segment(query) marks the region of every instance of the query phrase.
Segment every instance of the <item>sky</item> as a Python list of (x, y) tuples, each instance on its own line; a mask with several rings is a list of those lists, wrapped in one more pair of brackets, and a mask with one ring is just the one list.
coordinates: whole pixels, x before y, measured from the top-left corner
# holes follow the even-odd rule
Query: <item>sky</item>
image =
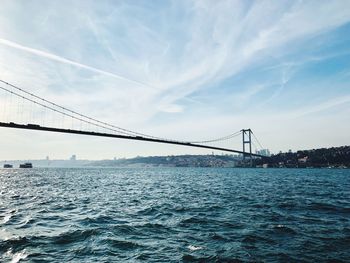
[[(121, 127), (156, 136), (180, 140), (205, 140), (224, 136), (245, 128), (251, 128), (263, 147), (273, 152), (350, 145), (350, 2), (346, 0), (289, 1), (173, 0), (96, 1), (82, 0), (0, 0), (0, 79), (9, 82), (35, 94), (78, 112)], [(101, 159), (156, 155), (187, 154), (210, 154), (210, 150), (123, 140), (0, 128), (0, 160), (51, 158), (68, 158), (74, 153), (81, 159)], [(6, 121), (10, 116), (6, 107), (6, 92), (0, 91), (0, 121)], [(219, 144), (227, 148), (242, 149), (240, 137)]]

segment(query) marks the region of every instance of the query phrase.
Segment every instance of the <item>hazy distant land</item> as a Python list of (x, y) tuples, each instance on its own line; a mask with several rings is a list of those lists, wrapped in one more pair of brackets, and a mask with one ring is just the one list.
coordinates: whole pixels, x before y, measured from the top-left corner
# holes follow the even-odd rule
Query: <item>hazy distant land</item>
[[(81, 160), (77, 159), (61, 160), (51, 160), (47, 159), (37, 160), (9, 160), (0, 162), (1, 166), (6, 163), (12, 164), (16, 169), (20, 163), (29, 162), (33, 163), (33, 167), (243, 167), (241, 156), (235, 155), (180, 155), (172, 156), (158, 156), (142, 157), (102, 160)], [(254, 159), (254, 167), (294, 168), (320, 168), (324, 167), (337, 168), (350, 168), (350, 146), (337, 147), (307, 150), (274, 154), (270, 158)]]

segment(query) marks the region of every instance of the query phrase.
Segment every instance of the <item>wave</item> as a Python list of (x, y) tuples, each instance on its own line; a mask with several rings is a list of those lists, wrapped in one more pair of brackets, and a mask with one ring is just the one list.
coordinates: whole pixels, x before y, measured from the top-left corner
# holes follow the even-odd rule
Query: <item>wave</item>
[(10, 214), (8, 214), (4, 216), (2, 220), (1, 224), (5, 224), (11, 219), (12, 215)]
[(350, 214), (350, 207), (344, 207), (338, 206), (328, 203), (313, 202), (307, 206), (307, 209), (312, 210), (323, 212), (333, 213), (334, 212), (348, 214)]
[(229, 258), (222, 257), (217, 255), (207, 256), (197, 256), (189, 254), (184, 254), (182, 257), (182, 261), (185, 262), (219, 262), (226, 263), (224, 262), (231, 263), (240, 263), (245, 261), (231, 257)]
[(4, 216), (0, 216), (0, 218), (3, 217), (2, 219), (2, 223), (0, 220), (0, 224), (4, 224), (8, 223), (13, 216), (18, 213), (18, 210), (14, 209), (15, 210), (11, 210), (4, 213), (6, 214)]
[(275, 244), (276, 242), (270, 238), (269, 238), (266, 236), (259, 235), (254, 233), (250, 233), (252, 234), (248, 234), (243, 237), (242, 242), (243, 244), (250, 245), (257, 243), (266, 243), (272, 245), (270, 244)]
[(86, 217), (79, 221), (80, 224), (85, 225), (91, 226), (91, 225), (95, 226), (104, 225), (109, 225), (114, 224), (112, 225), (123, 223), (127, 223), (127, 221), (123, 220), (119, 220), (112, 216), (104, 215), (97, 215), (99, 216), (91, 217)]
[(136, 249), (141, 248), (144, 246), (136, 242), (131, 241), (123, 240), (112, 238), (107, 238), (102, 241), (107, 244), (111, 247), (115, 249), (123, 250)]
[(89, 238), (94, 236), (98, 236), (100, 234), (101, 230), (97, 229), (83, 229), (85, 230), (80, 230), (68, 231), (63, 233), (58, 236), (54, 237), (53, 243), (62, 245), (65, 244), (75, 243), (83, 241)]
[(213, 233), (209, 234), (209, 236), (212, 240), (223, 241), (228, 241), (226, 240), (228, 239), (223, 236), (216, 233)]
[(11, 263), (17, 263), (21, 261), (19, 260), (26, 259), (28, 255), (28, 253), (27, 255), (24, 249), (23, 251), (15, 253), (15, 255), (14, 253), (10, 262)]
[(285, 225), (279, 225), (281, 224), (274, 226), (273, 229), (275, 233), (280, 234), (289, 234), (294, 235), (298, 233), (293, 229), (292, 228)]
[(204, 248), (200, 246), (189, 245), (187, 248), (191, 251), (203, 250), (202, 249)]
[(209, 220), (203, 217), (194, 216), (189, 218), (188, 218), (181, 221), (180, 224), (180, 225), (184, 225), (199, 224), (208, 224), (209, 222)]

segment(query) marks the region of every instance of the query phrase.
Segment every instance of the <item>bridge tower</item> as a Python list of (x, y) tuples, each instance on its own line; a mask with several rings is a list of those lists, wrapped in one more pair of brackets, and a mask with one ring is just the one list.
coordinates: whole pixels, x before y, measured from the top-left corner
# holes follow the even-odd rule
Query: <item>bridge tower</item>
[[(253, 165), (252, 155), (251, 138), (252, 131), (249, 127), (249, 129), (243, 129), (241, 130), (242, 134), (243, 152), (245, 153), (246, 151), (246, 145), (248, 145), (249, 149), (249, 159), (250, 167), (254, 166)], [(243, 154), (243, 164), (245, 164), (246, 163), (245, 158), (246, 160), (246, 155), (247, 154)]]

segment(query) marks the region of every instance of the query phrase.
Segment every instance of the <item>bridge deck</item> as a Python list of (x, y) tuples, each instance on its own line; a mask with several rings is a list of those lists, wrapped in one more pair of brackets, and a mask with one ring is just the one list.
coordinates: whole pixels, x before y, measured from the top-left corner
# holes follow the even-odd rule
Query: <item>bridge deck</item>
[[(23, 129), (43, 131), (63, 133), (74, 134), (94, 136), (105, 137), (124, 139), (142, 141), (179, 145), (193, 147), (209, 149), (222, 151), (241, 154), (250, 155), (249, 153), (232, 149), (223, 148), (219, 147), (190, 143), (177, 141), (157, 139), (144, 137), (140, 136), (132, 136), (112, 134), (86, 131), (74, 130), (70, 129), (56, 128), (41, 126), (33, 124), (26, 124), (28, 125), (21, 124), (17, 124), (12, 122), (8, 123), (0, 122), (0, 127)], [(261, 155), (252, 153), (251, 155), (257, 157), (267, 157)]]

